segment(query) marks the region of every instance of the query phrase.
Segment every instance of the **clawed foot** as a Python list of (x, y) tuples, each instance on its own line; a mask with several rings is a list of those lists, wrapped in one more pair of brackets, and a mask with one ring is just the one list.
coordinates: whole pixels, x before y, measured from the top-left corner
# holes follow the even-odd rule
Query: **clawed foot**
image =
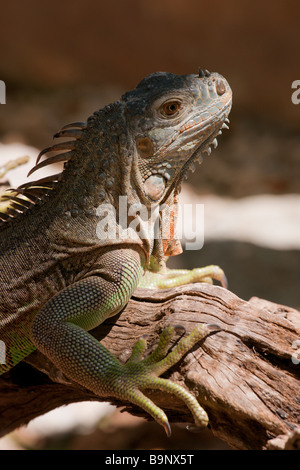
[(151, 415), (159, 424), (163, 426), (168, 436), (172, 433), (170, 427), (166, 414), (147, 397), (140, 391), (144, 389), (159, 389), (166, 392), (171, 393), (183, 400), (192, 413), (197, 428), (202, 428), (208, 424), (208, 417), (205, 411), (199, 404), (195, 397), (183, 387), (159, 376), (175, 364), (200, 340), (212, 333), (221, 330), (218, 325), (207, 324), (209, 325), (200, 325), (193, 330), (188, 336), (180, 340), (171, 352), (166, 355), (171, 339), (175, 333), (182, 332), (182, 327), (167, 327), (162, 333), (158, 345), (149, 357), (142, 359), (143, 354), (146, 348), (146, 341), (145, 337), (140, 338), (134, 347), (130, 358), (124, 366), (119, 371), (118, 378), (113, 382), (114, 394), (120, 398), (128, 400), (138, 405)]
[(213, 280), (218, 280), (225, 289), (228, 286), (227, 279), (223, 270), (218, 266), (214, 265), (210, 265), (205, 267), (192, 269), (193, 270), (183, 269), (169, 269), (163, 274), (148, 272), (146, 272), (139, 286), (139, 287), (164, 289), (176, 287), (187, 284), (198, 282), (203, 282), (213, 284)]

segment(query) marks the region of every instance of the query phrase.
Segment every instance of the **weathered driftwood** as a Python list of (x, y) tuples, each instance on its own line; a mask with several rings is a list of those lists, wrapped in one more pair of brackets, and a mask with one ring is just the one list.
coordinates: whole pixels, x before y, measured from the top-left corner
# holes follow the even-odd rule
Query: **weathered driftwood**
[[(240, 449), (283, 448), (287, 440), (292, 447), (299, 445), (299, 435), (295, 430), (299, 426), (300, 396), (299, 373), (300, 367), (297, 363), (297, 347), (299, 351), (300, 311), (256, 298), (246, 301), (242, 300), (229, 291), (219, 287), (203, 284), (193, 284), (174, 289), (155, 291), (139, 289), (121, 314), (110, 319), (92, 333), (122, 360), (126, 360), (136, 340), (142, 335), (148, 334), (149, 350), (153, 349), (164, 326), (168, 324), (182, 324), (189, 333), (197, 323), (212, 323), (220, 325), (223, 330), (208, 337), (192, 351), (175, 367), (165, 375), (188, 388), (195, 394), (208, 413), (213, 433), (234, 447)], [(0, 379), (0, 428), (1, 436), (35, 417), (60, 405), (83, 400), (99, 400), (95, 395), (67, 379), (39, 353), (33, 353), (27, 360), (49, 376), (38, 372), (30, 365), (22, 363)], [(191, 415), (182, 403), (170, 395), (166, 396), (158, 391), (147, 391), (148, 395), (167, 412), (170, 422), (179, 421), (192, 422)], [(130, 405), (126, 408), (136, 415), (145, 416), (142, 410)], [(122, 405), (118, 401), (111, 399), (112, 403)], [(290, 436), (294, 429), (294, 440)]]

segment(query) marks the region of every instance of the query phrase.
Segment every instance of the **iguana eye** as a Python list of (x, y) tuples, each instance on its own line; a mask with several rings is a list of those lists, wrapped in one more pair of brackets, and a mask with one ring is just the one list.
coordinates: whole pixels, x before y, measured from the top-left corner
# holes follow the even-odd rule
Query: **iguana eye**
[(178, 112), (181, 107), (181, 102), (174, 100), (166, 102), (161, 106), (160, 110), (161, 114), (166, 117), (174, 116)]

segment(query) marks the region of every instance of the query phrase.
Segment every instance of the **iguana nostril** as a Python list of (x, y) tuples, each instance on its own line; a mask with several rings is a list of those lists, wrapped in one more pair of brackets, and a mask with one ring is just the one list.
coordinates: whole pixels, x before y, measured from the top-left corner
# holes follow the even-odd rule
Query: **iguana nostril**
[(219, 95), (223, 95), (225, 93), (226, 89), (226, 87), (224, 81), (220, 79), (219, 78), (216, 82), (216, 90), (218, 94)]

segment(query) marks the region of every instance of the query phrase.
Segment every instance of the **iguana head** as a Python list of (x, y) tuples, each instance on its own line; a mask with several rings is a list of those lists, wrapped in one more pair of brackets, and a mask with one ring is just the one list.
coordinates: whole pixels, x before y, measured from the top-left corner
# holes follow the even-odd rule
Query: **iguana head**
[(199, 69), (199, 74), (179, 75), (161, 72), (152, 74), (141, 81), (135, 89), (122, 96), (122, 100), (125, 105), (125, 118), (131, 129), (131, 133), (134, 137), (135, 153), (133, 165), (133, 174), (137, 191), (144, 204), (156, 202), (161, 203), (166, 200), (173, 190), (177, 191), (181, 181), (192, 166), (194, 161), (200, 158), (202, 152), (211, 153), (210, 145), (217, 146), (216, 136), (222, 133), (222, 128), (227, 128), (227, 117), (231, 109), (232, 93), (227, 81), (220, 75)]

